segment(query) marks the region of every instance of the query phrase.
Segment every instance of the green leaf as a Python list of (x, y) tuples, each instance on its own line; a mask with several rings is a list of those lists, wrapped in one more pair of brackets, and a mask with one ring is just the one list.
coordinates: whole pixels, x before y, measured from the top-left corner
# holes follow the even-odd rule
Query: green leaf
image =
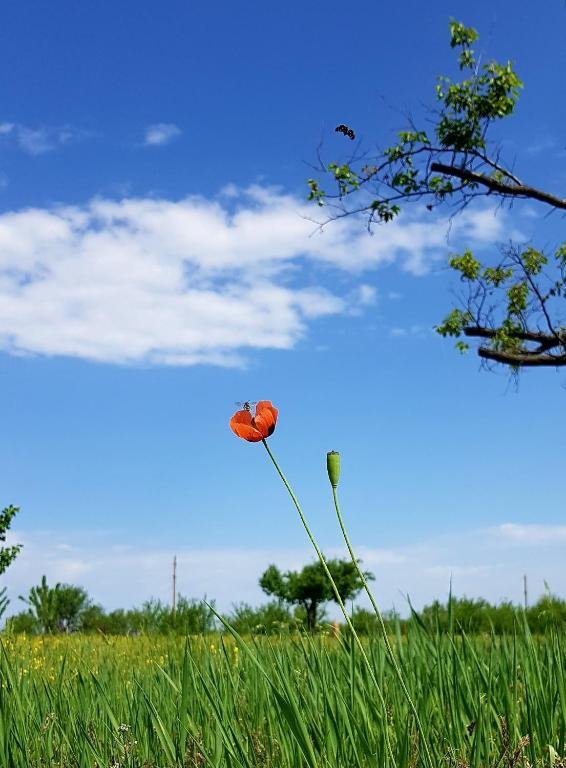
[(466, 27), (460, 22), (453, 20), (451, 20), (449, 24), (450, 34), (450, 44), (452, 48), (459, 47), (457, 46), (466, 47), (470, 45), (479, 38), (479, 33), (474, 28)]
[(457, 255), (453, 256), (449, 259), (449, 266), (459, 272), (460, 272), (461, 279), (471, 281), (476, 280), (479, 276), (481, 265), (479, 261), (475, 258), (470, 250), (467, 248), (461, 256)]
[(507, 291), (508, 303), (508, 315), (520, 315), (527, 307), (527, 301), (529, 290), (528, 285), (526, 281), (521, 281), (509, 287)]
[(435, 327), (436, 332), (445, 337), (449, 336), (453, 337), (457, 337), (461, 335), (465, 326), (469, 325), (473, 318), (470, 312), (460, 310), (456, 308), (448, 315), (440, 325)]

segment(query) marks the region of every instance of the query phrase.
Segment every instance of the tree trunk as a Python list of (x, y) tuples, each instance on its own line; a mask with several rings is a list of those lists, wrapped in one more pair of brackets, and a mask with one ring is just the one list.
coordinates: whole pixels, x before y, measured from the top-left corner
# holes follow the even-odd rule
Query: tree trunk
[(309, 632), (313, 632), (316, 627), (317, 613), (317, 605), (316, 601), (311, 601), (305, 605), (306, 611), (307, 624), (307, 628)]

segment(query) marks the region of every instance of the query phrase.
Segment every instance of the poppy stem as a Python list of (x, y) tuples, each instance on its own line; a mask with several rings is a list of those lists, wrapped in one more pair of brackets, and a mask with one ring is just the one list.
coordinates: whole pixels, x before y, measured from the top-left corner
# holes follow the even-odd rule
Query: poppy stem
[(387, 726), (387, 711), (382, 690), (366, 652), (348, 614), (335, 582), (329, 569), (323, 554), (318, 545), (303, 513), (297, 498), (290, 485), (279, 466), (265, 439), (261, 440), (275, 468), (287, 490), (299, 515), (302, 524), (313, 546), (334, 593), (335, 599), (339, 606), (349, 629), (359, 649), (368, 671), (377, 691), (384, 715), (386, 744), (394, 768), (396, 763), (389, 738), (389, 730)]
[(433, 768), (433, 763), (423, 728), (415, 705), (406, 684), (389, 639), (382, 614), (370, 589), (366, 578), (359, 565), (359, 562), (351, 544), (343, 519), (340, 509), (336, 487), (332, 485), (332, 492), (335, 509), (338, 520), (348, 551), (372, 606), (378, 621), (381, 630), (388, 655), (405, 697), (408, 703), (414, 718), (421, 741), (425, 752), (428, 765)]

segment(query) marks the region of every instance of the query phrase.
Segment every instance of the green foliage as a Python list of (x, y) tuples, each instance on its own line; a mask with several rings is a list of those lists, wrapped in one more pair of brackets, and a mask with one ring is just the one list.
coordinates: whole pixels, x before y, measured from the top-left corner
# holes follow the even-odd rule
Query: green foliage
[[(0, 542), (6, 542), (6, 533), (10, 526), (13, 518), (19, 512), (19, 507), (9, 505), (0, 512)], [(21, 550), (22, 545), (19, 544), (8, 547), (0, 546), (0, 574), (4, 573), (8, 567), (13, 561)]]
[[(565, 281), (562, 275), (559, 280), (549, 281), (543, 274), (549, 258), (542, 252), (529, 246), (523, 249), (510, 247), (505, 250), (503, 259), (497, 264), (485, 266), (467, 249), (462, 255), (452, 255), (448, 263), (470, 287), (464, 302), (466, 310), (454, 309), (435, 330), (443, 336), (479, 335), (489, 340), (489, 349), (508, 358), (510, 366), (514, 355), (518, 365), (528, 365), (530, 358), (536, 360), (539, 353), (554, 346), (566, 348), (561, 338), (560, 324), (553, 327), (550, 323), (550, 314), (560, 317), (556, 299), (563, 297)], [(548, 332), (540, 331), (542, 321), (547, 326)], [(530, 342), (539, 345), (534, 350), (529, 347)], [(556, 357), (556, 364), (560, 364), (560, 358)], [(536, 326), (531, 331), (529, 324)], [(536, 279), (542, 276), (544, 282)]]
[[(336, 185), (336, 194), (323, 193), (318, 179), (309, 179), (309, 198), (322, 206), (332, 199), (329, 220), (351, 214), (367, 215), (368, 228), (389, 222), (401, 213), (401, 203), (426, 200), (429, 212), (448, 201), (458, 212), (479, 196), (490, 195), (502, 202), (530, 199), (559, 210), (566, 210), (566, 200), (523, 183), (502, 161), (500, 149), (490, 140), (491, 126), (514, 113), (522, 84), (511, 62), (477, 61), (472, 46), (479, 38), (478, 31), (453, 19), (449, 26), (451, 48), (457, 52), (458, 76), (439, 76), (436, 88), (437, 107), (433, 130), (423, 131), (410, 120), (410, 128), (398, 131), (398, 141), (367, 161), (367, 152), (359, 169), (355, 161), (320, 164), (320, 171)], [(456, 348), (463, 352), (469, 345), (458, 337), (462, 335), (481, 339), (477, 352), (483, 360), (508, 365), (514, 373), (522, 367), (566, 365), (566, 325), (563, 300), (566, 296), (566, 242), (554, 251), (553, 258), (532, 246), (521, 248), (510, 245), (491, 263), (482, 264), (468, 248), (462, 255), (451, 255), (449, 265), (465, 283), (460, 308), (452, 310), (436, 328), (439, 335), (457, 337)]]
[(446, 605), (436, 601), (425, 607), (419, 614), (420, 621), (432, 631), (446, 633), (453, 631), (457, 634), (493, 633), (497, 635), (511, 635), (519, 630), (525, 620), (531, 632), (540, 635), (554, 629), (562, 632), (566, 629), (566, 601), (547, 593), (526, 610), (507, 601), (494, 606), (484, 599), (454, 598)]
[(512, 268), (504, 268), (501, 266), (494, 267), (486, 266), (483, 271), (483, 276), (487, 285), (496, 288), (498, 288), (511, 278), (512, 278), (514, 273)]
[[(288, 604), (301, 606), (306, 611), (306, 624), (310, 632), (314, 630), (320, 617), (320, 610), (326, 602), (335, 600), (334, 593), (321, 563), (318, 561), (303, 567), (301, 571), (288, 571), (282, 574), (275, 565), (270, 565), (260, 578), (259, 583), (264, 592)], [(352, 600), (364, 586), (354, 565), (350, 560), (332, 559), (326, 562), (342, 601)], [(373, 574), (365, 572), (366, 579), (374, 579)]]
[[(513, 112), (522, 84), (509, 61), (504, 65), (492, 62), (483, 66), (478, 74), (476, 70), (469, 79), (456, 83), (444, 76), (440, 77), (437, 87), (437, 97), (443, 104), (440, 118), (435, 130), (437, 138), (442, 148), (461, 152), (483, 150), (486, 146), (485, 135), (490, 121), (503, 118)], [(460, 68), (474, 69), (477, 64), (470, 49), (464, 49), (459, 58)]]
[(132, 625), (129, 616), (129, 611), (119, 609), (106, 613), (101, 605), (91, 604), (82, 611), (80, 619), (80, 631), (86, 633), (101, 633), (105, 635), (128, 635), (132, 633)]
[[(395, 611), (385, 612), (383, 616), (388, 633), (407, 635), (413, 625), (420, 625), (430, 632), (451, 633), (511, 635), (526, 621), (531, 632), (539, 636), (551, 630), (566, 632), (566, 601), (548, 592), (526, 610), (507, 601), (494, 605), (483, 599), (452, 597), (449, 603), (433, 602), (408, 618), (402, 618)], [(102, 607), (88, 602), (71, 625), (74, 631), (90, 634), (113, 636), (125, 635), (182, 636), (216, 633), (218, 629), (212, 612), (203, 601), (179, 596), (175, 613), (170, 607), (157, 600), (146, 601), (140, 608), (118, 609), (106, 613)], [(236, 604), (226, 619), (239, 635), (275, 635), (295, 633), (308, 626), (308, 616), (304, 601), (290, 601), (274, 600), (255, 608), (245, 603)], [(61, 632), (66, 628), (56, 621), (46, 622), (45, 618), (39, 619), (36, 610), (28, 610), (10, 617), (6, 624), (6, 631), (12, 634), (25, 633), (30, 635)], [(361, 635), (379, 636), (380, 630), (375, 612), (357, 606), (352, 615), (353, 628)], [(271, 587), (286, 583), (285, 574), (279, 574), (281, 580), (274, 581), (276, 568), (270, 565), (267, 581)], [(325, 617), (323, 604), (318, 604), (316, 617), (318, 625)], [(36, 589), (41, 595), (47, 585), (42, 582)], [(287, 605), (296, 605), (292, 613)], [(51, 629), (45, 630), (46, 623)]]
[(479, 34), (474, 28), (466, 27), (461, 23), (451, 19), (449, 26), (450, 36), (450, 42), (451, 48), (461, 47), (465, 50), (469, 50), (469, 46), (479, 38)]
[(359, 189), (360, 184), (358, 176), (350, 167), (348, 164), (338, 165), (334, 163), (329, 163), (328, 170), (332, 173), (340, 191), (341, 196), (348, 194)]
[(541, 252), (530, 246), (523, 251), (522, 256), (526, 274), (531, 275), (535, 275), (539, 274), (544, 266), (548, 264), (548, 258)]
[(371, 203), (372, 216), (373, 215), (381, 221), (386, 222), (390, 221), (398, 215), (400, 211), (400, 207), (398, 205), (376, 200)]
[(319, 206), (323, 208), (324, 202), (324, 198), (326, 193), (321, 189), (318, 182), (314, 179), (308, 179), (307, 182), (310, 190), (307, 199), (310, 201), (316, 201)]
[(29, 610), (21, 612), (9, 617), (6, 621), (5, 630), (7, 634), (18, 634), (37, 635), (41, 633), (41, 628), (35, 616)]
[[(566, 631), (566, 601), (548, 592), (526, 610), (507, 600), (495, 605), (482, 598), (452, 597), (446, 604), (436, 600), (418, 612), (414, 612), (409, 618), (401, 619), (395, 612), (384, 615), (389, 634), (400, 633), (404, 635), (410, 632), (412, 626), (419, 625), (432, 633), (467, 635), (482, 634), (504, 636), (510, 636), (519, 631), (526, 621), (530, 631), (536, 635), (543, 635), (552, 630), (560, 632)], [(377, 622), (374, 612), (361, 608), (356, 608), (352, 619), (356, 631), (363, 635), (379, 635)]]
[[(178, 595), (175, 612), (169, 605), (164, 604), (159, 600), (146, 601), (141, 608), (128, 612), (133, 632), (141, 632), (160, 635), (175, 634), (181, 635), (207, 633), (215, 629), (215, 621), (214, 614), (202, 600), (190, 599)], [(214, 601), (210, 601), (213, 606)]]
[(528, 624), (531, 630), (536, 633), (541, 634), (553, 629), (563, 632), (566, 628), (566, 601), (562, 600), (556, 596), (551, 594), (546, 594), (537, 601), (537, 603), (526, 611)]
[(21, 600), (29, 605), (29, 612), (34, 619), (41, 631), (45, 633), (55, 631), (57, 627), (56, 600), (56, 590), (58, 585), (54, 588), (49, 587), (47, 583), (47, 577), (43, 575), (40, 584), (31, 588), (27, 598), (20, 596)]
[(470, 45), (479, 38), (477, 31), (458, 22), (452, 21), (450, 25), (450, 47), (460, 49), (458, 60), (460, 70), (471, 70), (472, 74), (470, 78), (456, 83), (446, 76), (440, 76), (437, 88), (437, 99), (442, 102), (441, 115), (435, 131), (441, 147), (459, 152), (483, 150), (486, 146), (485, 135), (490, 121), (502, 118), (513, 112), (522, 83), (514, 71), (510, 62), (503, 65), (495, 62), (490, 62), (479, 68)]
[(470, 599), (464, 598), (453, 598), (449, 603), (444, 605), (436, 601), (422, 610), (420, 616), (423, 623), (433, 631), (446, 633), (452, 631), (459, 635), (463, 632), (469, 634), (495, 632), (499, 634), (506, 631), (512, 633), (517, 623), (518, 611), (511, 603), (504, 603), (496, 607), (492, 606), (484, 599)]
[(448, 179), (442, 176), (431, 176), (428, 181), (429, 189), (434, 193), (436, 200), (441, 200), (454, 191), (453, 183)]
[(246, 603), (240, 603), (234, 606), (232, 613), (226, 619), (239, 635), (269, 634), (279, 634), (298, 629), (300, 624), (287, 608), (278, 601), (271, 601), (266, 604), (255, 608)]
[(56, 590), (56, 610), (57, 626), (59, 631), (68, 632), (79, 630), (80, 625), (81, 615), (88, 606), (90, 602), (87, 592), (81, 587), (68, 584), (61, 584)]
[(138, 634), (161, 635), (186, 635), (207, 633), (215, 630), (214, 615), (203, 601), (178, 596), (176, 610), (158, 600), (147, 600), (141, 607), (128, 610), (118, 609), (106, 613), (101, 606), (90, 606), (81, 614), (80, 629), (84, 632), (94, 633), (101, 632), (106, 635), (134, 635)]
[(464, 329), (472, 319), (471, 313), (463, 311), (459, 309), (454, 309), (444, 320), (440, 325), (436, 327), (437, 332), (444, 337), (448, 336), (452, 336), (456, 337), (460, 336)]
[(528, 285), (526, 281), (521, 281), (509, 287), (507, 291), (508, 301), (508, 308), (507, 310), (509, 315), (521, 315), (527, 307), (528, 289)]
[(21, 600), (28, 604), (29, 610), (41, 632), (45, 633), (60, 632), (71, 632), (79, 629), (81, 613), (89, 606), (90, 601), (87, 592), (81, 587), (68, 584), (56, 584), (54, 588), (49, 586), (44, 574), (40, 584), (31, 588), (27, 597), (20, 596)]
[(466, 249), (463, 255), (459, 256), (458, 255), (452, 256), (449, 260), (449, 266), (455, 270), (461, 273), (461, 278), (467, 280), (472, 281), (477, 279), (480, 272), (481, 265), (479, 261), (473, 257), (473, 255), (469, 249)]
[(60, 583), (50, 588), (44, 575), (40, 584), (31, 589), (27, 598), (20, 598), (30, 606), (28, 610), (8, 620), (10, 632), (40, 633), (79, 632), (109, 635), (134, 635), (139, 634), (162, 635), (188, 635), (212, 632), (216, 629), (214, 614), (204, 601), (178, 596), (176, 610), (158, 600), (148, 600), (139, 608), (113, 610), (107, 613), (101, 606), (92, 603), (84, 588)]
[[(374, 611), (359, 607), (356, 607), (352, 615), (352, 623), (356, 632), (361, 635), (365, 635), (377, 637), (381, 632), (380, 626), (376, 615)], [(398, 631), (406, 632), (409, 622), (401, 620), (400, 616), (395, 610), (383, 612), (383, 619), (389, 634), (392, 634)]]

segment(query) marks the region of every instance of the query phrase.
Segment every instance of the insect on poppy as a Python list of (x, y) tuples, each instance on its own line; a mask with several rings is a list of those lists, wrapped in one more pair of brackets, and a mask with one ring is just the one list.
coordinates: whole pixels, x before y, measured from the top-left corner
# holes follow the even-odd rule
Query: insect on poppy
[(278, 415), (278, 410), (272, 405), (271, 401), (262, 400), (264, 401), (258, 401), (255, 407), (255, 417), (251, 411), (251, 406), (249, 401), (243, 402), (243, 408), (235, 413), (230, 420), (230, 427), (237, 436), (250, 442), (258, 442), (270, 436), (274, 431)]
[(239, 409), (247, 410), (251, 410), (251, 407), (257, 405), (257, 401), (235, 401), (235, 405), (239, 407)]

